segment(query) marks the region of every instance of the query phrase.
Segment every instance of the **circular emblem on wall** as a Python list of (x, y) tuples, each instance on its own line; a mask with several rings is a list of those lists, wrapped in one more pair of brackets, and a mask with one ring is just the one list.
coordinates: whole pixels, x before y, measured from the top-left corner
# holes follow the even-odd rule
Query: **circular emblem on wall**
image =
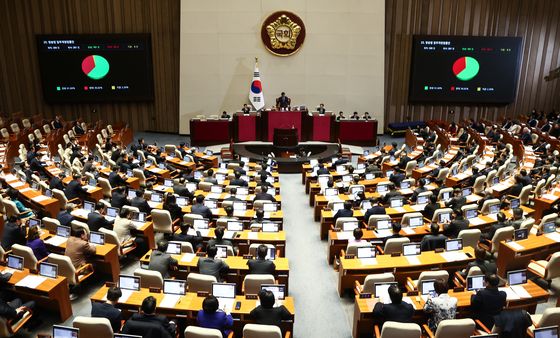
[(268, 50), (272, 53), (279, 56), (288, 56), (297, 52), (301, 47), (305, 39), (306, 33), (304, 24), (300, 17), (291, 12), (283, 11), (279, 11), (272, 14), (265, 19), (261, 28), (261, 39)]

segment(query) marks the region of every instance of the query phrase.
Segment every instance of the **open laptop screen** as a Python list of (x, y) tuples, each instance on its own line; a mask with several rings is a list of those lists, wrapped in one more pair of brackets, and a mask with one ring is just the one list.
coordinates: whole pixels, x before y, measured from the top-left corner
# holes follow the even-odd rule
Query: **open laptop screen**
[(39, 264), (39, 275), (50, 278), (56, 278), (58, 273), (58, 265), (44, 262)]
[(527, 281), (527, 271), (528, 270), (525, 269), (521, 270), (507, 271), (507, 279), (508, 285), (512, 286), (513, 285), (525, 284)]
[(470, 291), (477, 291), (477, 290), (485, 288), (484, 283), (484, 275), (477, 275), (473, 276), (468, 276), (467, 279), (467, 290)]
[(235, 294), (236, 284), (234, 283), (213, 283), (212, 286), (212, 295), (218, 298), (235, 298), (236, 292)]
[(139, 291), (140, 289), (140, 277), (134, 276), (124, 275), (120, 275), (119, 278), (119, 287), (122, 289), (128, 290)]
[(534, 338), (558, 338), (559, 334), (558, 326), (549, 326), (551, 327), (536, 328), (534, 331)]
[(271, 291), (274, 295), (276, 300), (284, 300), (285, 298), (285, 285), (281, 284), (262, 284), (261, 287), (261, 291), (264, 290)]
[(185, 295), (186, 291), (186, 281), (184, 280), (177, 280), (166, 279), (163, 283), (163, 292), (164, 294)]
[(57, 325), (53, 325), (53, 338), (79, 338), (79, 329), (77, 328), (62, 326)]

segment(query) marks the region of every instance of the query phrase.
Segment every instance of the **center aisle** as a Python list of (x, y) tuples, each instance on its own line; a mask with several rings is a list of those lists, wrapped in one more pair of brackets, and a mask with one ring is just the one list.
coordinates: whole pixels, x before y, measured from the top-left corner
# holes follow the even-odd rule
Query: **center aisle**
[(294, 333), (295, 337), (333, 337), (342, 338), (351, 337), (351, 320), (353, 305), (348, 297), (341, 299), (336, 292), (337, 279), (336, 272), (327, 264), (326, 257), (327, 243), (320, 241), (318, 225), (313, 219), (313, 212), (308, 203), (309, 196), (305, 194), (304, 187), (301, 183), (301, 174), (280, 174), (283, 214), (287, 240), (287, 254), (290, 264), (290, 294), (295, 298), (296, 315)]

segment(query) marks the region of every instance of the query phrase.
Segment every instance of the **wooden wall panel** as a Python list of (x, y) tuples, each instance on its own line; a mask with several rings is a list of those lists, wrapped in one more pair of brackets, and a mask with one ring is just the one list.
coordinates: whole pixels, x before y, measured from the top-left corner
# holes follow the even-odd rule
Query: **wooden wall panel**
[[(386, 85), (385, 118), (386, 123), (397, 121), (439, 119), (458, 121), (469, 117), (495, 119), (505, 116), (516, 116), (521, 113), (529, 112), (533, 107), (547, 111), (560, 108), (560, 78), (546, 83), (544, 77), (550, 70), (560, 66), (560, 1), (555, 0), (386, 0), (386, 36), (385, 81)], [(414, 34), (500, 36), (523, 36), (523, 51), (517, 95), (515, 102), (505, 106), (473, 105), (466, 106), (415, 104), (408, 103), (408, 90), (411, 59), (412, 38)], [(450, 116), (446, 113), (453, 108), (456, 112), (455, 116)]]
[[(0, 112), (7, 115), (13, 112), (22, 111), (30, 115), (41, 113), (48, 118), (60, 113), (67, 119), (82, 117), (88, 121), (101, 120), (109, 122), (126, 121), (135, 130), (149, 130), (165, 132), (178, 132), (179, 109), (179, 44), (180, 2), (175, 0), (0, 0)], [(123, 103), (48, 105), (43, 101), (35, 39), (35, 34), (79, 34), (83, 33), (151, 33), (154, 83), (154, 101)]]

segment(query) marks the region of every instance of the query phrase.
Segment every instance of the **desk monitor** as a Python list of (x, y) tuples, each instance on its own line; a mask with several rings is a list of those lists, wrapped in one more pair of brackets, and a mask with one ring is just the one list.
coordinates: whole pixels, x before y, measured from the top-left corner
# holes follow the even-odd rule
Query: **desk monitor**
[(371, 202), (370, 200), (363, 200), (361, 203), (361, 209), (363, 210), (367, 210), (371, 208), (372, 207)]
[(463, 246), (462, 241), (463, 240), (459, 238), (457, 239), (450, 239), (446, 240), (445, 245), (445, 250), (448, 251), (453, 251), (462, 250)]
[(119, 209), (119, 208), (112, 207), (108, 207), (107, 210), (107, 216), (114, 218), (116, 218), (117, 217), (120, 210)]
[(351, 186), (350, 193), (352, 194), (356, 194), (360, 192), (364, 192), (364, 187), (362, 186), (353, 186), (352, 188)]
[(346, 221), (342, 223), (342, 231), (352, 231), (360, 226), (358, 221)]
[(243, 231), (243, 223), (239, 221), (228, 221), (227, 224), (227, 230), (230, 231)]
[(445, 223), (450, 221), (451, 219), (451, 213), (449, 212), (439, 213), (439, 223)]
[(500, 204), (494, 204), (489, 206), (489, 214), (496, 214), (500, 212)]
[(265, 290), (270, 291), (273, 293), (276, 300), (284, 300), (285, 298), (286, 292), (285, 288), (286, 289), (284, 284), (262, 284), (261, 287), (261, 291)]
[(47, 196), (48, 197), (52, 197), (52, 190), (50, 189), (46, 189), (44, 193), (46, 197)]
[(164, 186), (167, 187), (173, 187), (173, 180), (171, 179), (164, 179)]
[(39, 186), (37, 182), (33, 182), (31, 185), (31, 189), (35, 190), (39, 190)]
[(53, 325), (53, 338), (79, 338), (79, 329), (77, 328), (62, 326), (57, 325)]
[(374, 297), (376, 298), (389, 299), (388, 288), (393, 285), (398, 285), (398, 283), (396, 282), (384, 282), (380, 283), (374, 283)]
[(39, 275), (50, 278), (57, 278), (58, 272), (58, 265), (45, 262), (43, 262), (39, 264)]
[(269, 260), (274, 261), (276, 257), (276, 248), (273, 246), (269, 247), (268, 246), (267, 255), (265, 256), (265, 260)]
[(127, 195), (128, 199), (132, 199), (136, 197), (136, 190), (132, 189), (130, 189), (129, 188), (128, 193)]
[(162, 202), (163, 198), (162, 194), (157, 193), (153, 192), (152, 192), (150, 196), (150, 200), (153, 202), (160, 203)]
[(193, 227), (195, 230), (208, 229), (209, 227), (209, 223), (208, 219), (194, 219), (193, 222)]
[(366, 167), (365, 163), (358, 163), (356, 167), (357, 170), (361, 170), (366, 169)]
[(342, 177), (342, 181), (345, 182), (349, 182), (353, 181), (353, 176), (351, 175), (343, 175)]
[(478, 215), (478, 210), (476, 209), (466, 209), (465, 212), (465, 218), (468, 219), (476, 218)]
[(101, 232), (90, 231), (90, 242), (97, 245), (104, 245), (105, 243), (105, 234)]
[(476, 291), (480, 289), (484, 289), (485, 287), (484, 282), (485, 276), (483, 275), (476, 275), (472, 276), (468, 276), (467, 279), (467, 290), (470, 291)]
[(263, 222), (262, 225), (262, 232), (278, 232), (279, 230), (279, 228), (277, 224), (272, 222)]
[(458, 168), (456, 167), (452, 169), (451, 173), (454, 177), (455, 176), (458, 174)]
[(197, 179), (198, 180), (202, 178), (203, 176), (202, 172), (201, 172), (197, 170), (198, 171), (194, 171), (193, 175), (194, 179)]
[(375, 178), (375, 174), (371, 173), (366, 173), (365, 175), (365, 179), (368, 180), (373, 180)]
[(128, 169), (126, 174), (128, 178), (129, 177), (133, 177), (133, 171), (129, 169)]
[(559, 334), (559, 331), (558, 326), (548, 326), (550, 327), (536, 328), (533, 330), (534, 338), (558, 338)]
[(542, 229), (543, 233), (548, 234), (546, 233), (551, 233), (556, 231), (556, 227), (555, 222), (546, 222), (545, 224), (544, 222)]
[(336, 214), (337, 211), (343, 209), (344, 207), (344, 202), (335, 202), (333, 203), (332, 204), (332, 211), (333, 215)]
[(518, 229), (514, 230), (514, 237), (515, 241), (527, 239), (528, 237), (529, 229), (527, 228), (521, 228), (523, 229)]
[(376, 192), (379, 193), (384, 193), (388, 191), (388, 185), (386, 184), (378, 184), (376, 188)]
[(376, 229), (379, 230), (386, 230), (391, 228), (391, 220), (387, 219), (381, 219), (376, 221)]
[(524, 284), (527, 282), (527, 270), (525, 269), (521, 270), (508, 271), (507, 274), (507, 282), (509, 286)]
[(376, 257), (376, 251), (375, 247), (371, 246), (366, 246), (362, 247), (357, 247), (357, 258), (372, 258)]
[[(145, 163), (145, 168), (148, 168), (152, 166), (153, 165), (153, 161), (149, 159), (147, 159)], [(105, 167), (107, 166), (107, 162), (105, 161), (103, 161), (103, 166)]]
[(87, 201), (84, 201), (83, 209), (87, 211), (89, 213), (91, 213), (95, 211), (95, 203)]
[(517, 208), (520, 207), (520, 199), (518, 198), (514, 198), (510, 200), (510, 205), (511, 209)]
[(71, 228), (69, 226), (65, 226), (59, 225), (56, 229), (56, 235), (62, 237), (67, 238), (69, 237), (71, 232)]
[(493, 178), (493, 185), (495, 185), (499, 184), (500, 180), (500, 178), (496, 176), (496, 177)]
[(173, 255), (177, 255), (181, 254), (181, 248), (182, 250), (181, 242), (171, 241), (169, 243), (168, 241), (168, 246), (166, 252), (167, 253)]
[(363, 155), (364, 156), (369, 156), (370, 152), (369, 150), (364, 150)]
[(218, 207), (217, 201), (216, 200), (206, 199), (204, 201), (204, 205), (210, 209), (217, 209)]
[(337, 167), (336, 165), (335, 171), (339, 173), (346, 172), (346, 166), (344, 165), (338, 165)]
[(416, 216), (418, 217), (410, 217), (409, 220), (409, 227), (415, 227), (422, 226), (423, 224), (423, 218), (420, 216)]
[(25, 269), (24, 268), (24, 259), (23, 257), (11, 254), (8, 254), (7, 257), (7, 266), (12, 269), (21, 270)]
[(145, 222), (146, 218), (146, 213), (144, 212), (132, 212), (132, 221), (137, 222)]
[(472, 194), (472, 188), (468, 187), (469, 188), (464, 188), (462, 191), (462, 196), (466, 197)]
[(449, 200), (451, 197), (451, 192), (447, 191), (442, 193), (441, 199), (445, 201)]
[(212, 193), (216, 193), (221, 194), (223, 191), (222, 186), (214, 185), (212, 185), (210, 189), (211, 194)]
[(97, 180), (95, 179), (89, 179), (88, 184), (90, 186), (95, 187), (97, 184)]
[(188, 182), (185, 184), (186, 188), (190, 191), (188, 192), (194, 193), (197, 189), (197, 184), (193, 182)]
[(247, 203), (243, 201), (234, 201), (233, 204), (233, 210), (236, 211), (246, 211), (247, 209)]
[(139, 291), (140, 289), (140, 277), (128, 275), (119, 275), (119, 287), (122, 289), (135, 291)]
[(228, 254), (228, 246), (226, 245), (216, 245), (217, 251), (216, 256), (214, 257), (219, 258), (223, 258), (223, 259), (227, 258)]
[(423, 295), (428, 295), (435, 296), (435, 280), (423, 280), (421, 283), (422, 296)]
[(183, 197), (180, 196), (176, 197), (176, 202), (178, 206), (183, 207), (187, 205), (188, 203), (188, 199), (187, 197)]
[(412, 182), (404, 180), (406, 181), (402, 181), (400, 185), (400, 189), (409, 189), (411, 187), (411, 183)]
[(163, 170), (166, 169), (165, 163), (159, 163), (158, 166), (158, 168)]
[(421, 251), (420, 243), (404, 243), (402, 246), (403, 255), (406, 256), (420, 255)]
[(34, 226), (41, 227), (41, 220), (39, 219), (34, 218), (30, 218), (28, 222), (29, 229), (30, 228)]
[(395, 198), (390, 200), (390, 207), (393, 208), (398, 208), (403, 206), (404, 204), (404, 202), (402, 198)]
[[(219, 184), (220, 184), (224, 181), (226, 180), (226, 176), (225, 174), (217, 173), (216, 172), (215, 177), (216, 179)], [(213, 185), (211, 188), (214, 187)]]
[(163, 292), (164, 294), (185, 295), (186, 293), (186, 280), (165, 279), (163, 282)]
[(418, 196), (417, 199), (417, 204), (419, 205), (423, 204), (427, 204), (429, 201), (429, 196), (425, 195), (421, 195), (423, 196)]
[(216, 297), (217, 298), (235, 298), (236, 294), (236, 284), (234, 283), (212, 283), (212, 295)]

